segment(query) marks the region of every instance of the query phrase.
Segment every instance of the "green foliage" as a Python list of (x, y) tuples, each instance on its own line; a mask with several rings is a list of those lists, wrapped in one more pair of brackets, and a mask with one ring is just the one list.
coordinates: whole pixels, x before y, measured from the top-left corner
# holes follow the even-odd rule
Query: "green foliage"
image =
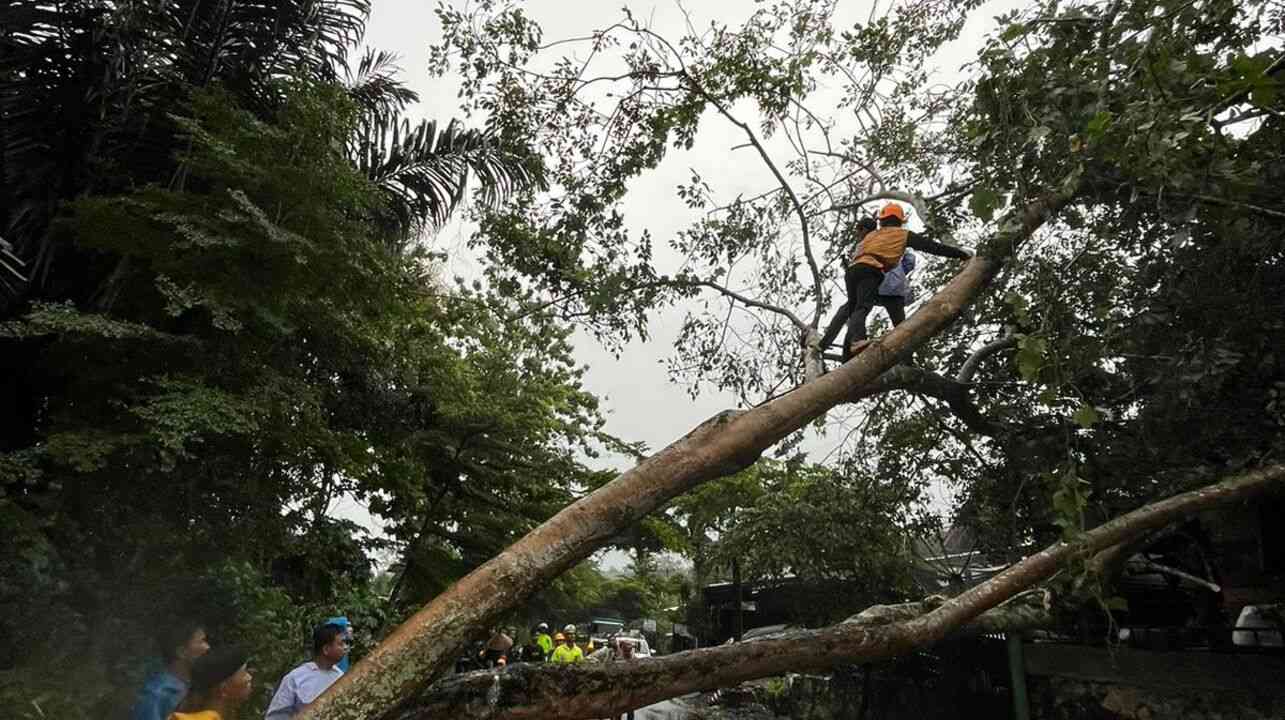
[(1072, 465), (1050, 475), (1050, 480), (1054, 489), (1051, 496), (1051, 500), (1054, 517), (1054, 524), (1061, 528), (1064, 540), (1071, 541), (1085, 530), (1085, 510), (1088, 506), (1090, 483), (1080, 477), (1076, 467)]
[(762, 488), (756, 499), (737, 510), (720, 532), (710, 560), (725, 568), (738, 561), (744, 581), (794, 576), (804, 580), (843, 580), (862, 589), (858, 596), (818, 601), (843, 606), (835, 615), (858, 610), (875, 598), (891, 599), (910, 589), (909, 571), (913, 564), (912, 541), (927, 528), (913, 510), (918, 495), (913, 487), (899, 483), (884, 483), (852, 464), (839, 470), (824, 467), (762, 461), (751, 472), (756, 472)]
[[(381, 193), (343, 153), (361, 111), (339, 86), (294, 82), (280, 86), (281, 105), (267, 121), (245, 110), (222, 88), (195, 92), (171, 119), (182, 131), (180, 182), (119, 195), (89, 195), (69, 204), (51, 230), (61, 244), (114, 261), (115, 267), (97, 303), (37, 302), (0, 326), (1, 355), (14, 374), (4, 387), (20, 433), (0, 445), (0, 512), (22, 521), (0, 561), (13, 570), (0, 596), (5, 632), (26, 646), (59, 622), (54, 654), (13, 660), (26, 672), (68, 662), (89, 674), (65, 713), (98, 703), (121, 704), (105, 688), (135, 682), (151, 649), (147, 620), (171, 612), (208, 613), (223, 640), (243, 639), (255, 649), (264, 687), (301, 658), (306, 629), (328, 615), (347, 613), (372, 633), (485, 560), (561, 507), (590, 476), (574, 454), (593, 455), (601, 436), (596, 400), (582, 389), (565, 327), (541, 317), (515, 323), (513, 302), (497, 294), (442, 288), (422, 256), (389, 249), (380, 221)], [(372, 540), (361, 527), (329, 518), (331, 502), (345, 496), (364, 503), (385, 522), (387, 537)], [(373, 596), (369, 553), (380, 548), (402, 556), (391, 599)], [(107, 663), (93, 637), (106, 629), (135, 640), (114, 663)], [(44, 691), (37, 684), (16, 690), (19, 706)], [(63, 655), (90, 644), (81, 664)]]
[(1043, 368), (1048, 347), (1047, 340), (1038, 336), (1025, 335), (1019, 339), (1018, 344), (1017, 364), (1019, 372), (1024, 380), (1033, 381), (1037, 379), (1042, 368)]
[[(1001, 191), (1057, 187), (1073, 176), (1081, 188), (1076, 206), (1059, 224), (1034, 240), (1012, 269), (1005, 298), (985, 301), (974, 312), (981, 323), (1018, 329), (1017, 351), (977, 393), (982, 412), (1005, 423), (1002, 433), (980, 444), (989, 469), (967, 485), (960, 512), (997, 547), (1049, 540), (1095, 524), (1145, 500), (1190, 487), (1214, 473), (1254, 464), (1282, 445), (1264, 402), (1282, 370), (1279, 338), (1270, 329), (1283, 308), (1268, 286), (1282, 279), (1278, 202), (1267, 195), (1283, 168), (1280, 123), (1243, 124), (1251, 111), (1235, 96), (1273, 81), (1262, 70), (1281, 53), (1250, 51), (1263, 37), (1262, 4), (1217, 3), (1202, 14), (1166, 2), (1132, 2), (1101, 6), (1037, 6), (1023, 11), (983, 51), (970, 105), (953, 120), (984, 184)], [(933, 447), (976, 460), (975, 450), (952, 429), (915, 440), (912, 453)], [(957, 332), (955, 342), (970, 342), (970, 332)]]
[(987, 188), (980, 188), (974, 192), (970, 201), (970, 208), (977, 217), (984, 222), (990, 222), (993, 218), (997, 209), (1002, 203), (1002, 198), (994, 191)]

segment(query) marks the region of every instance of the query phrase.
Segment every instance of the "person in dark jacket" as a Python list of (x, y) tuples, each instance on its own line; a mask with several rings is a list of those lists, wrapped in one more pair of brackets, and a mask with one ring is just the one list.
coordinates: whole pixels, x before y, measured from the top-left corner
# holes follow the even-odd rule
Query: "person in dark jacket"
[(233, 647), (219, 649), (203, 656), (195, 662), (192, 672), (191, 692), (181, 710), (170, 715), (171, 720), (234, 720), (238, 709), (250, 698), (253, 688), (253, 677), (248, 669), (249, 655), (242, 649)]

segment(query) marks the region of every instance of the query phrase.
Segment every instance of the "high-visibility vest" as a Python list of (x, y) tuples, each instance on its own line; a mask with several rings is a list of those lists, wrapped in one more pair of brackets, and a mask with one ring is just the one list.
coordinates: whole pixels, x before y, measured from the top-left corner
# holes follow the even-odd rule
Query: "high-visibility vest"
[(886, 272), (897, 266), (905, 251), (909, 233), (906, 229), (898, 227), (885, 227), (869, 232), (859, 244), (849, 265), (864, 264)]
[(541, 633), (536, 636), (536, 641), (542, 651), (544, 657), (547, 658), (553, 649), (553, 642), (551, 637), (546, 633)]
[(584, 657), (583, 653), (579, 647), (572, 644), (573, 645), (560, 645), (553, 650), (552, 657), (552, 661), (556, 663), (569, 663), (584, 662)]

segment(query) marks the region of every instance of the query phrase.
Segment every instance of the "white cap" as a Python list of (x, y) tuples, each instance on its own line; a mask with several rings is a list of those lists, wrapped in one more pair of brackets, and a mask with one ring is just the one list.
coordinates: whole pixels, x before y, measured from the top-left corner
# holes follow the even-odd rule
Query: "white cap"
[(576, 628), (574, 624), (567, 624), (562, 631), (565, 633), (576, 633)]

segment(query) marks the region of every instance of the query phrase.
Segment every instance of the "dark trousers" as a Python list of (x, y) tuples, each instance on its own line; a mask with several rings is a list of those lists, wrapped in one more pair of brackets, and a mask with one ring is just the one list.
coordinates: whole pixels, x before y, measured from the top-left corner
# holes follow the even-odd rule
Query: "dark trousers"
[(876, 299), (876, 303), (884, 308), (887, 312), (893, 326), (895, 327), (905, 320), (905, 315), (906, 298), (901, 296), (877, 295)]
[[(851, 314), (848, 309), (853, 306), (851, 302), (846, 302), (836, 309), (819, 344), (823, 351), (830, 346), (838, 336), (840, 330), (847, 326)], [(900, 324), (905, 318), (906, 299), (901, 296), (878, 295), (876, 291), (875, 303), (885, 308), (894, 327)], [(851, 279), (852, 268), (845, 276), (845, 281)], [(845, 342), (845, 354), (848, 343)], [(868, 317), (868, 308), (865, 313)]]
[(850, 266), (845, 274), (845, 282), (848, 298), (849, 312), (843, 346), (844, 358), (848, 357), (851, 345), (855, 342), (867, 339), (866, 319), (869, 313), (876, 303), (879, 287), (882, 283), (884, 274), (881, 270), (862, 264)]

